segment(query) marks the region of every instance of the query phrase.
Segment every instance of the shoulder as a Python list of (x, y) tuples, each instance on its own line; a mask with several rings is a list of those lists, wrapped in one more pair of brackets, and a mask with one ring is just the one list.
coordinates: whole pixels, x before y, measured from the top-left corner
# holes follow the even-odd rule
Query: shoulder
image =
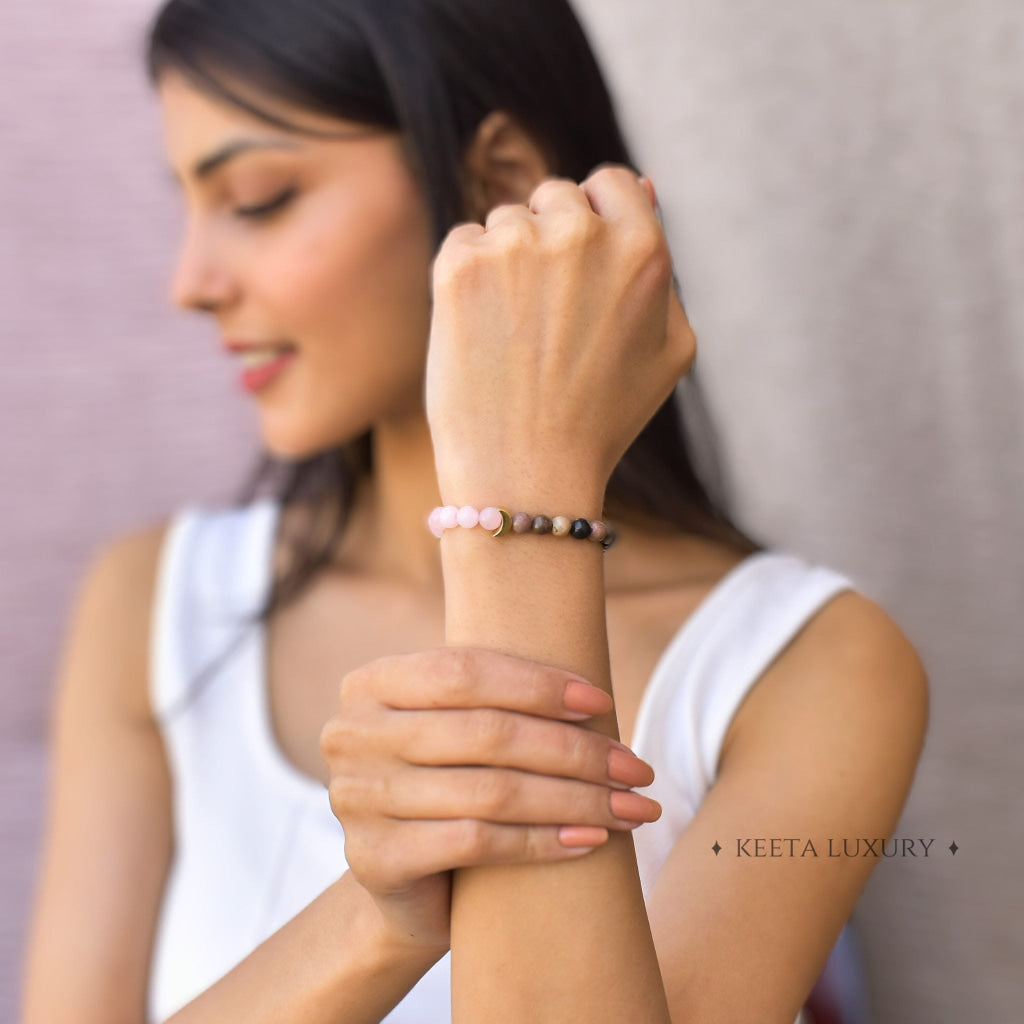
[(151, 605), (162, 551), (171, 525), (170, 520), (144, 526), (109, 539), (96, 549), (83, 575), (79, 591), (79, 600), (88, 599), (116, 606), (128, 616), (127, 623), (140, 622)]
[(799, 742), (804, 749), (823, 755), (875, 751), (888, 766), (912, 774), (920, 754), (928, 724), (929, 702), (927, 673), (917, 650), (891, 616), (878, 604), (856, 590), (847, 589), (832, 597), (815, 613), (761, 676), (737, 711), (726, 735), (720, 758), (721, 771), (750, 758), (762, 758), (781, 742)]
[(147, 525), (107, 540), (94, 551), (78, 583), (63, 654), (62, 691), (87, 682), (94, 691), (101, 687), (135, 716), (149, 718), (149, 704), (147, 692), (149, 637), (151, 617), (161, 554), (170, 525), (169, 521)]
[(162, 521), (126, 532), (106, 541), (95, 550), (84, 578), (92, 587), (111, 587), (122, 594), (127, 590), (142, 591), (145, 595), (151, 591), (164, 541), (171, 525), (171, 521)]

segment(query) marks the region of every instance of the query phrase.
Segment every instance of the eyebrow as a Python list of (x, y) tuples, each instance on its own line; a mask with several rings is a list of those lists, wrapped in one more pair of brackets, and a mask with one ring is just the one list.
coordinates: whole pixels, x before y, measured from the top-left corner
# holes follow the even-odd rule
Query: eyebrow
[(299, 143), (286, 140), (268, 140), (246, 139), (233, 139), (213, 152), (199, 160), (193, 168), (193, 175), (198, 181), (209, 177), (216, 169), (235, 157), (250, 150), (273, 149), (294, 149), (301, 148)]

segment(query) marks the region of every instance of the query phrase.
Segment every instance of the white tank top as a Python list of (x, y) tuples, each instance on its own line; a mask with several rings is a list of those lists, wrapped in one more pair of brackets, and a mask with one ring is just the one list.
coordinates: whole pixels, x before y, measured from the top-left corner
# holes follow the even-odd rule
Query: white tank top
[[(298, 770), (277, 746), (268, 710), (263, 627), (240, 628), (239, 620), (255, 613), (270, 586), (273, 546), (280, 509), (277, 499), (262, 498), (240, 509), (186, 505), (173, 517), (161, 553), (153, 607), (149, 686), (152, 705), (163, 735), (173, 781), (175, 853), (158, 920), (148, 994), (148, 1021), (160, 1023), (219, 979), (345, 872), (343, 829), (332, 814), (325, 785)], [(631, 748), (654, 767), (657, 781), (644, 792), (663, 804), (662, 818), (633, 832), (645, 900), (662, 864), (714, 781), (723, 735), (748, 690), (800, 629), (834, 594), (853, 586), (847, 577), (789, 554), (767, 550), (747, 557), (718, 582), (671, 640), (653, 672), (640, 705)], [(434, 965), (385, 1019), (388, 1024), (442, 1024), (451, 1020), (449, 953)], [(201, 670), (241, 635), (220, 669), (179, 705)]]

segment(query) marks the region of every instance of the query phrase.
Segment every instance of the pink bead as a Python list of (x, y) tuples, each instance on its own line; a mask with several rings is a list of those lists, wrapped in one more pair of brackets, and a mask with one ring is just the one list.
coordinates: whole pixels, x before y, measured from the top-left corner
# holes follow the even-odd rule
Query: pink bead
[(589, 539), (598, 542), (603, 541), (607, 535), (607, 528), (606, 524), (599, 520), (593, 520), (591, 524), (592, 531)]
[(497, 530), (502, 524), (502, 517), (500, 511), (495, 507), (487, 507), (482, 510), (479, 517), (479, 525), (488, 530)]
[(440, 538), (445, 530), (440, 519), (442, 509), (438, 506), (430, 514), (428, 518), (428, 525), (432, 533), (436, 538)]
[(458, 509), (457, 516), (457, 520), (459, 525), (465, 528), (471, 528), (476, 526), (479, 522), (479, 514), (478, 510), (471, 506), (466, 505)]
[(454, 506), (449, 505), (442, 508), (439, 518), (441, 525), (444, 529), (450, 529), (458, 526), (458, 509)]

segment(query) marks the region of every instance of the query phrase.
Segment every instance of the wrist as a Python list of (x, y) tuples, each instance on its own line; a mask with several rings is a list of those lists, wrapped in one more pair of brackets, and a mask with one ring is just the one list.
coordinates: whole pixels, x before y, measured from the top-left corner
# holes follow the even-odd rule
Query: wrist
[(534, 515), (600, 518), (603, 512), (606, 483), (595, 473), (560, 474), (510, 470), (498, 473), (491, 467), (473, 471), (456, 471), (437, 469), (441, 505), (470, 506), (480, 509), (490, 506), (505, 508), (513, 513), (522, 512)]
[(368, 890), (367, 891), (349, 871), (343, 876), (342, 884), (347, 884), (358, 903), (357, 925), (360, 936), (359, 946), (365, 951), (367, 959), (376, 969), (385, 971), (402, 967), (409, 969), (418, 977), (427, 970), (449, 950), (448, 937), (425, 936), (415, 927), (386, 913)]

